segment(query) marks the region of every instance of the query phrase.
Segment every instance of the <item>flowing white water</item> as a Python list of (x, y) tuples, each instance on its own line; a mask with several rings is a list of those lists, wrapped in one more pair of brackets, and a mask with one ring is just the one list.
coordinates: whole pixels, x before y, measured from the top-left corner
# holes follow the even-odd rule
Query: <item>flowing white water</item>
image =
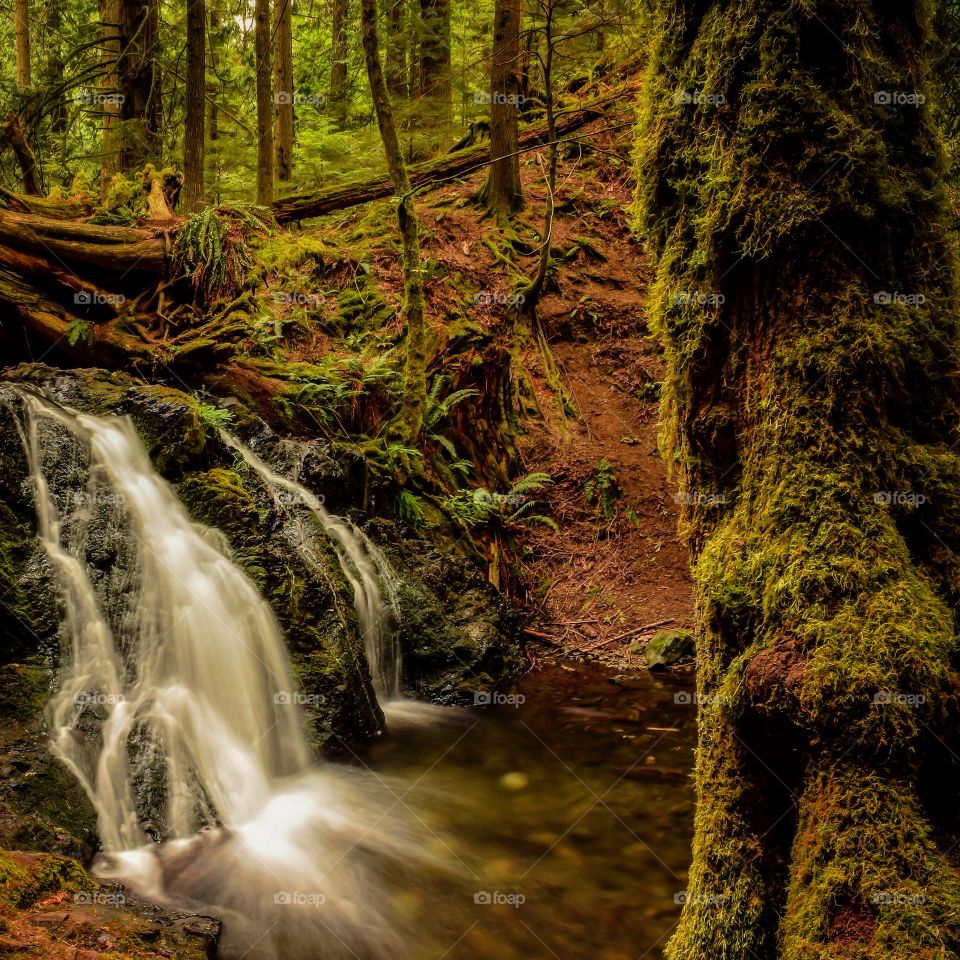
[[(401, 950), (376, 891), (375, 875), (386, 863), (422, 862), (418, 846), (394, 817), (384, 817), (391, 804), (381, 784), (360, 772), (331, 767), (313, 768), (303, 730), (284, 642), (270, 607), (230, 558), (222, 536), (191, 521), (169, 486), (154, 472), (147, 453), (128, 419), (77, 414), (24, 394), (26, 446), (35, 490), (38, 531), (63, 592), (65, 644), (61, 686), (49, 705), (54, 751), (79, 779), (95, 807), (106, 856), (99, 863), (101, 875), (121, 881), (158, 903), (220, 915), (225, 923), (220, 956), (296, 960), (312, 957), (393, 957)], [(106, 522), (125, 525), (132, 559), (124, 615), (108, 617), (86, 560), (90, 527)], [(87, 489), (67, 499), (62, 511), (46, 480), (62, 450), (65, 431), (88, 453)], [(149, 843), (139, 805), (151, 791), (163, 798), (156, 816), (166, 843)]]
[[(364, 533), (347, 519), (330, 513), (318, 497), (300, 483), (274, 471), (248, 447), (228, 432), (221, 431), (222, 440), (237, 452), (266, 485), (278, 506), (285, 507), (286, 501), (280, 493), (291, 495), (314, 515), (333, 544), (342, 570), (352, 588), (354, 603), (369, 665), (374, 690), (382, 706), (399, 699), (401, 663), (400, 651), (390, 624), (390, 612), (396, 613), (396, 603), (393, 596), (393, 574), (380, 552)], [(317, 564), (317, 559), (311, 556), (308, 536), (304, 535), (300, 542), (300, 550), (308, 561)]]

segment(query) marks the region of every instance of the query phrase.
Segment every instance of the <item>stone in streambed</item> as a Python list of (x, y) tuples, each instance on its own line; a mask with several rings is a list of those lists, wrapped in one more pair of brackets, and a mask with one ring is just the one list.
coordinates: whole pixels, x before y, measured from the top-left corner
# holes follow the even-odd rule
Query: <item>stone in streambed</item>
[(695, 655), (695, 645), (692, 633), (684, 629), (668, 629), (659, 631), (649, 640), (643, 653), (649, 670), (662, 670), (680, 664), (692, 661)]

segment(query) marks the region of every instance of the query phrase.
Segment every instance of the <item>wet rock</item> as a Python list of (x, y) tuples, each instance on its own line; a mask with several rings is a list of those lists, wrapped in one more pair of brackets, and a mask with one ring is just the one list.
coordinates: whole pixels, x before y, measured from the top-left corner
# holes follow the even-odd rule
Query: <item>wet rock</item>
[(649, 670), (667, 669), (676, 665), (689, 662), (695, 658), (695, 645), (692, 633), (684, 629), (659, 630), (650, 640), (645, 647), (644, 654)]

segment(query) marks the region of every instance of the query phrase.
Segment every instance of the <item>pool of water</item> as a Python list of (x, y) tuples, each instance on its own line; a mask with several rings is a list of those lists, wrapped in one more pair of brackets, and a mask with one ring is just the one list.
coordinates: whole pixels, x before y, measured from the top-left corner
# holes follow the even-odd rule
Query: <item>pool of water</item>
[(689, 863), (693, 805), (691, 781), (696, 721), (688, 680), (645, 673), (620, 675), (594, 666), (546, 663), (498, 696), (499, 704), (480, 710), (413, 709), (393, 719), (391, 730), (355, 758), (382, 778), (395, 802), (386, 815), (413, 823), (442, 872), (421, 884), (396, 882), (393, 893), (410, 929), (413, 960), (513, 960), (554, 957), (563, 960), (621, 960), (660, 957), (678, 917)]

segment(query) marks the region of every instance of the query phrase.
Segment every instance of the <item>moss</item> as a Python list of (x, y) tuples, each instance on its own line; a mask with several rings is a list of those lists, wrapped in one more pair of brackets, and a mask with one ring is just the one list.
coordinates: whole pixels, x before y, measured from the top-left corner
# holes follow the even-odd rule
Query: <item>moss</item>
[(31, 854), (17, 853), (11, 854), (0, 851), (0, 901), (7, 906), (22, 909), (33, 905), (46, 895), (63, 892), (70, 893), (89, 892), (94, 889), (94, 884), (75, 860), (57, 855), (37, 853)]
[[(960, 928), (960, 891), (930, 838), (935, 826), (915, 796), (929, 731), (945, 733), (953, 706), (951, 659), (956, 657), (958, 519), (956, 433), (960, 330), (955, 312), (955, 267), (942, 186), (940, 145), (925, 107), (893, 108), (874, 99), (877, 90), (924, 90), (929, 5), (838, 2), (794, 4), (744, 1), (667, 4), (659, 17), (637, 141), (638, 224), (658, 257), (651, 322), (664, 341), (669, 371), (662, 390), (662, 453), (677, 470), (695, 564), (701, 716), (697, 776), (699, 802), (689, 902), (667, 953), (674, 960), (776, 955), (784, 960), (955, 955)], [(770, 796), (785, 786), (799, 797), (795, 824), (789, 794), (778, 812)], [(915, 899), (890, 905), (873, 899), (880, 889)]]

